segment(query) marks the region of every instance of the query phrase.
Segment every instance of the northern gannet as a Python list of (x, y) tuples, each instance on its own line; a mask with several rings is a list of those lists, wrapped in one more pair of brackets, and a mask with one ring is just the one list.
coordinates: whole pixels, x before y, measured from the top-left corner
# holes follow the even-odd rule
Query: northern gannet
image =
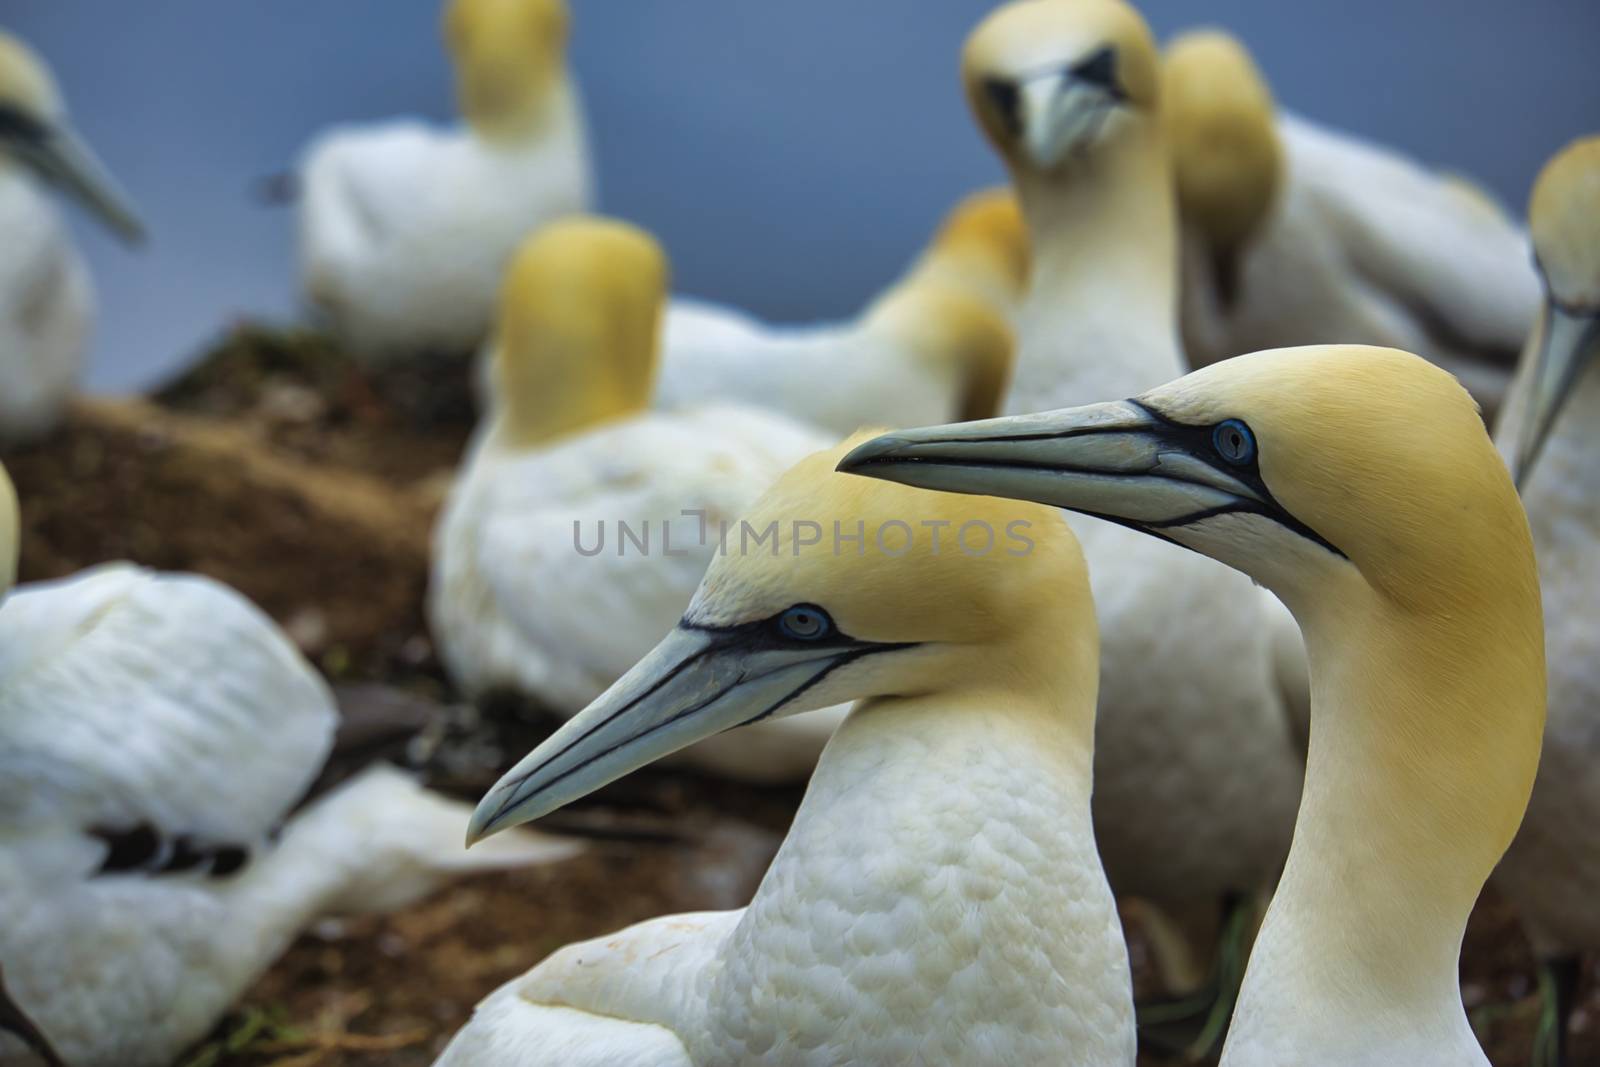
[(1549, 713), (1538, 779), (1524, 824), (1496, 874), (1497, 883), (1519, 911), (1549, 978), (1542, 985), (1553, 1001), (1534, 1061), (1542, 1067), (1561, 1063), (1582, 953), (1600, 950), (1600, 697), (1600, 632), (1594, 610), (1600, 599), (1600, 351), (1600, 136), (1572, 143), (1546, 166), (1534, 187), (1530, 208), (1530, 228), (1545, 286), (1545, 310), (1525, 352), (1495, 437), (1517, 475), (1533, 532), (1543, 589), (1549, 680)]
[[(164, 1067), (205, 1033), (305, 925), (326, 914), (380, 911), (406, 905), (456, 874), (562, 858), (572, 846), (530, 837), (477, 859), (459, 849), (469, 813), (459, 805), (433, 796), (397, 770), (378, 765), (294, 813), (331, 747), (337, 714), (327, 686), (268, 619), (237, 593), (209, 579), (111, 563), (62, 581), (22, 586), (0, 605), (0, 960), (11, 1001), (72, 1067)], [(25, 1049), (26, 1027), (13, 1020), (0, 1037), (0, 1065), (16, 1067), (38, 1063)], [(14, 523), (0, 520), (0, 537), (14, 532)]]
[(1431, 171), (1397, 152), (1286, 113), (1277, 117), (1269, 88), (1244, 47), (1224, 31), (1208, 30), (1184, 34), (1168, 45), (1163, 68), (1163, 93), (1184, 230), (1182, 320), (1186, 351), (1196, 367), (1257, 349), (1317, 343), (1364, 343), (1412, 350), (1456, 374), (1491, 413), (1501, 401), (1515, 357), (1538, 309), (1538, 286), (1529, 262), (1527, 237), (1493, 200), (1460, 178)]
[(89, 148), (74, 132), (63, 100), (44, 62), (20, 40), (0, 31), (0, 436), (0, 442), (38, 437), (56, 424), (75, 388), (94, 315), (94, 297), (90, 277), (46, 191), (52, 185), (74, 199), (125, 241), (137, 243), (144, 232), (129, 202)]
[[(736, 521), (748, 506), (789, 464), (834, 440), (769, 410), (720, 403), (664, 413), (649, 410), (668, 275), (666, 257), (650, 235), (624, 223), (581, 216), (552, 223), (527, 240), (508, 270), (490, 366), (496, 383), (492, 403), (436, 526), (428, 607), (431, 630), (448, 673), (470, 697), (510, 689), (561, 715), (574, 715), (622, 675), (682, 613), (713, 555), (763, 541)], [(684, 757), (720, 772), (757, 780), (800, 779), (809, 773), (831, 726), (844, 712), (770, 724), (707, 740)]]
[(370, 361), (431, 352), (469, 354), (487, 334), (502, 270), (524, 235), (554, 217), (585, 209), (592, 198), (587, 134), (576, 89), (566, 65), (569, 14), (563, 0), (449, 0), (444, 21), (445, 39), (453, 58), (463, 127), (440, 129), (410, 118), (367, 127), (336, 127), (316, 137), (301, 162), (300, 255), (304, 290), (355, 354)]
[[(1265, 594), (1226, 568), (1112, 525), (1073, 517), (1089, 564), (1102, 630), (1102, 679), (1095, 791), (1096, 832), (1108, 874), (1119, 895), (1139, 896), (1184, 925), (1186, 936), (1162, 938), (1163, 946), (1191, 949), (1159, 957), (1171, 991), (1192, 993), (1205, 981), (1213, 931), (1224, 900), (1269, 889), (1288, 849), (1302, 771), (1274, 676), (1272, 637), (1259, 622)], [(1148, 29), (1133, 8), (1116, 0), (1022, 0), (997, 9), (968, 38), (963, 63), (964, 82), (978, 122), (1011, 170), (1030, 235), (1032, 283), (1020, 317), (1018, 356), (1005, 411), (1024, 412), (1139, 392), (1183, 373), (1176, 323), (1177, 232), (1171, 179), (1161, 125), (1158, 54)]]
[(673, 299), (666, 312), (657, 405), (671, 409), (719, 398), (772, 408), (841, 436), (866, 425), (910, 425), (995, 414), (1009, 377), (1013, 344), (1009, 325), (1025, 290), (1028, 262), (1027, 237), (1013, 196), (997, 188), (968, 196), (952, 210), (929, 246), (899, 281), (850, 322), (804, 327), (767, 325), (739, 312), (690, 298)]
[(1222, 1059), (1223, 1067), (1457, 1067), (1488, 1064), (1472, 1033), (1459, 992), (1458, 959), (1467, 918), (1482, 887), (1519, 825), (1535, 777), (1545, 710), (1545, 676), (1539, 588), (1528, 522), (1471, 397), (1450, 375), (1407, 353), (1358, 345), (1268, 351), (1229, 359), (1129, 400), (885, 436), (857, 448), (840, 469), (936, 489), (1019, 497), (1102, 516), (1237, 567), (1277, 594), (1300, 622), (1309, 655), (1313, 717), (1304, 792), (1289, 858), (1251, 955)]
[[(858, 702), (825, 749), (788, 836), (748, 908), (665, 917), (561, 950), (481, 1003), (438, 1067), (511, 1067), (613, 1065), (1053, 1064), (1132, 1067), (1135, 1043), (1129, 968), (1113, 899), (1095, 851), (1089, 805), (1098, 642), (1083, 558), (1059, 513), (1030, 505), (892, 490), (832, 473), (843, 447), (804, 459), (752, 507), (750, 522), (779, 529), (777, 550), (718, 556), (676, 627), (620, 681), (516, 766), (485, 796), (473, 818), (474, 840), (550, 811), (672, 751), (728, 728), (855, 698)], [(836, 551), (833, 525), (867, 530), (869, 549)], [(810, 522), (831, 532), (811, 543)]]

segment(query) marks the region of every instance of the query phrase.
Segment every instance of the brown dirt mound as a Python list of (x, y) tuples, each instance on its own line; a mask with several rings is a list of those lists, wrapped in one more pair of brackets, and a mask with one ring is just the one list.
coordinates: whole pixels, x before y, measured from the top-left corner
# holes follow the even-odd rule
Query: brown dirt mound
[(413, 486), (454, 468), (477, 416), (470, 386), (470, 358), (438, 357), (407, 362), (372, 371), (352, 360), (326, 335), (302, 328), (282, 329), (246, 324), (236, 327), (191, 369), (158, 390), (151, 399), (172, 410), (224, 418), (280, 452), (311, 462), (360, 471), (398, 486)]

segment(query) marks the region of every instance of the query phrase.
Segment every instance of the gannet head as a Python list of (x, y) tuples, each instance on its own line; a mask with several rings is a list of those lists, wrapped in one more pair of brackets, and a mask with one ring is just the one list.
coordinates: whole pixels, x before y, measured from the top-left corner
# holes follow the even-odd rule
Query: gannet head
[(754, 506), (711, 565), (680, 622), (651, 653), (514, 768), (486, 795), (472, 818), (469, 841), (533, 819), (661, 757), (724, 729), (858, 699), (931, 694), (955, 690), (979, 694), (1018, 685), (1029, 664), (1073, 690), (1047, 702), (1049, 713), (1075, 717), (1068, 725), (1087, 753), (1092, 749), (1093, 699), (1098, 667), (1098, 638), (1082, 553), (1056, 511), (1014, 502), (927, 494), (846, 477), (833, 470), (849, 443), (807, 458), (785, 473)]
[(1183, 34), (1167, 46), (1163, 65), (1162, 90), (1163, 120), (1172, 157), (1180, 208), (1184, 219), (1197, 226), (1211, 244), (1226, 249), (1237, 249), (1250, 238), (1271, 208), (1283, 180), (1284, 161), (1270, 89), (1242, 43), (1220, 30), (1202, 30)]
[(973, 31), (963, 50), (962, 71), (969, 102), (986, 135), (1011, 166), (1039, 172), (1054, 172), (1101, 140), (1117, 137), (1119, 125), (1131, 119), (1153, 119), (1157, 109), (1158, 77), (1157, 50), (1146, 24), (1132, 7), (1118, 0), (1018, 0), (994, 11)]
[(1529, 208), (1530, 232), (1546, 293), (1534, 365), (1518, 435), (1515, 467), (1519, 483), (1525, 481), (1567, 397), (1600, 353), (1600, 137), (1590, 137), (1573, 142), (1546, 165), (1534, 185)]
[(15, 488), (4, 467), (0, 464), (0, 600), (15, 583), (19, 560), (20, 540), (20, 514)]
[(1052, 504), (1118, 522), (1217, 558), (1274, 590), (1295, 612), (1326, 597), (1331, 584), (1363, 583), (1391, 601), (1452, 603), (1468, 574), (1479, 589), (1498, 585), (1485, 569), (1517, 570), (1506, 559), (1531, 562), (1526, 518), (1470, 396), (1449, 374), (1406, 352), (1361, 346), (1322, 346), (1257, 352), (1207, 367), (1131, 400), (884, 435), (853, 450), (840, 469), (933, 489), (1000, 495)]
[(569, 13), (564, 0), (451, 0), (444, 13), (444, 35), (456, 72), (458, 106), (463, 116), (477, 130), (488, 135), (513, 137), (539, 125), (547, 110), (546, 106), (565, 72), (565, 51), (569, 35)]
[(0, 32), (0, 160), (11, 156), (44, 181), (60, 188), (126, 241), (136, 243), (144, 238), (144, 228), (130, 202), (86, 143), (73, 130), (63, 100), (44, 62), (16, 37)]
[(494, 344), (494, 407), (512, 444), (531, 445), (648, 409), (653, 388), (661, 320), (667, 292), (669, 271), (665, 253), (650, 235), (628, 223), (596, 217), (575, 216), (551, 222), (526, 239), (513, 258), (503, 279)]

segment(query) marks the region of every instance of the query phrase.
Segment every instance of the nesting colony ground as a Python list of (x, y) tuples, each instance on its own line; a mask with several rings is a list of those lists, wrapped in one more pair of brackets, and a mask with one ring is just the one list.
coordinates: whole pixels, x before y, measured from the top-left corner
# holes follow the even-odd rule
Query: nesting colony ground
[[(237, 587), (275, 617), (337, 687), (346, 721), (330, 773), (341, 776), (377, 753), (419, 770), (437, 787), (472, 800), (554, 725), (540, 710), (509, 704), (470, 709), (459, 702), (438, 667), (422, 616), (430, 525), (472, 425), (467, 363), (435, 362), (369, 376), (318, 335), (240, 327), (180, 379), (145, 401), (85, 401), (51, 440), (3, 456), (22, 498), (22, 581), (58, 577), (103, 560), (126, 558), (155, 567), (203, 572)], [(798, 802), (800, 791), (741, 788), (670, 769), (638, 772), (542, 825), (594, 838), (587, 853), (562, 865), (468, 881), (390, 918), (326, 922), (300, 940), (186, 1062), (193, 1067), (420, 1067), (429, 1063), (478, 999), (561, 944), (598, 935), (661, 913), (734, 907), (749, 899)], [(1526, 1065), (1538, 1009), (1535, 969), (1512, 916), (1492, 895), (1481, 903), (1468, 934), (1463, 979), (1467, 1005), (1497, 1067)], [(1593, 974), (1576, 1022), (1575, 1064), (1600, 1064), (1600, 983)], [(1130, 930), (1136, 983), (1143, 992), (1154, 983), (1144, 939)], [(1144, 1067), (1170, 1062), (1147, 1055)]]

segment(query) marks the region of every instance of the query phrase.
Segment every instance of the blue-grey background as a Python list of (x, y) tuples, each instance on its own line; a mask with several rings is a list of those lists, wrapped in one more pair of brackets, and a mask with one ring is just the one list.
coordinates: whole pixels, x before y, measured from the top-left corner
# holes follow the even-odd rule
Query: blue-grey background
[[(955, 75), (959, 45), (991, 3), (981, 0), (572, 0), (575, 18), (573, 58), (591, 121), (604, 210), (647, 225), (666, 240), (681, 290), (741, 305), (768, 317), (796, 319), (847, 314), (900, 268), (955, 196), (1001, 175), (967, 118)], [(74, 217), (102, 294), (100, 324), (91, 359), (91, 386), (114, 391), (143, 385), (171, 371), (235, 318), (296, 315), (291, 216), (251, 201), (252, 181), (286, 167), (311, 133), (329, 122), (411, 113), (443, 120), (451, 115), (449, 74), (439, 41), (437, 0), (0, 0), (0, 23), (33, 43), (53, 64), (81, 129), (140, 202), (154, 235), (146, 249), (131, 253)], [(1537, 166), (1571, 137), (1600, 128), (1600, 3), (1595, 0), (1212, 0), (1144, 0), (1142, 7), (1161, 37), (1202, 22), (1228, 26), (1252, 47), (1282, 104), (1479, 178), (1520, 212)]]

